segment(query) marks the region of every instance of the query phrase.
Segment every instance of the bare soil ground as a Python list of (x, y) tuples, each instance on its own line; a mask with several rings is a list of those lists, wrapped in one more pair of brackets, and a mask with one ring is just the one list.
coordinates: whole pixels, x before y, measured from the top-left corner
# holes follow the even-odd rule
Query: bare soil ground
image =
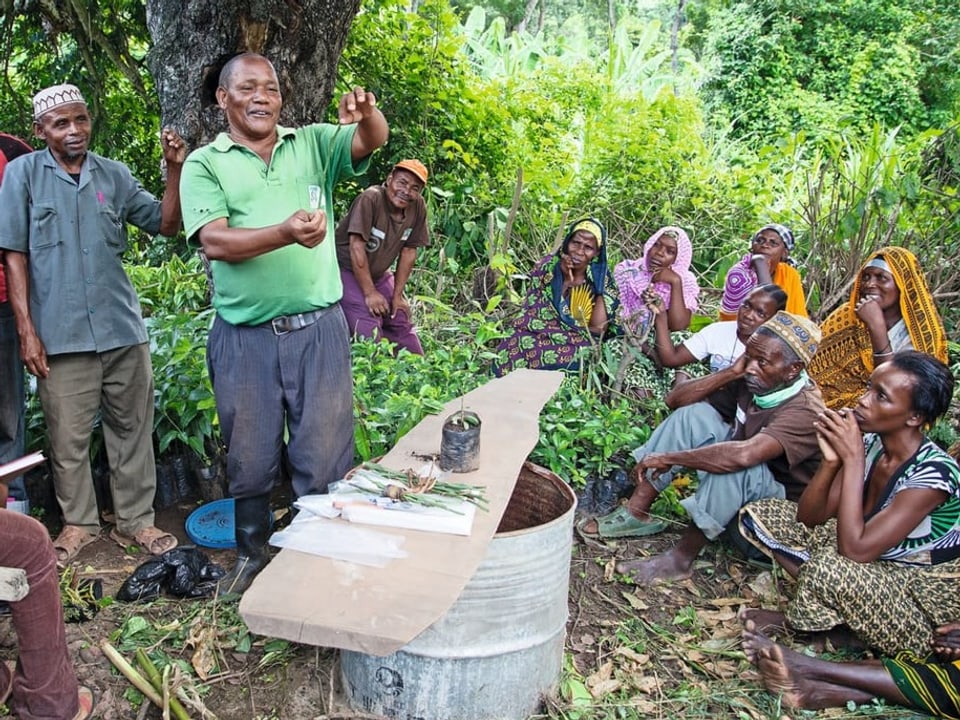
[[(650, 587), (635, 587), (614, 575), (616, 561), (651, 554), (674, 542), (677, 534), (669, 532), (653, 538), (602, 543), (576, 538), (571, 565), (567, 646), (568, 664), (560, 697), (548, 699), (544, 715), (557, 718), (633, 718), (726, 717), (759, 720), (785, 717), (759, 687), (754, 671), (740, 656), (738, 610), (744, 606), (778, 606), (777, 580), (767, 571), (750, 565), (722, 546), (711, 546), (699, 559), (693, 579)], [(286, 648), (277, 662), (261, 667), (270, 652), (269, 639), (256, 637), (249, 651), (241, 652), (224, 638), (230, 632), (227, 608), (220, 608), (219, 639), (212, 644), (221, 664), (205, 684), (192, 677), (192, 682), (203, 689), (202, 704), (220, 720), (251, 720), (373, 717), (349, 710), (338, 692), (337, 651), (294, 644)], [(160, 711), (147, 702), (135, 705), (129, 682), (114, 670), (98, 647), (105, 638), (119, 645), (122, 625), (135, 615), (145, 618), (156, 631), (145, 650), (160, 646), (188, 668), (200, 644), (186, 647), (179, 634), (200, 605), (214, 606), (213, 600), (169, 600), (145, 604), (113, 603), (90, 621), (67, 625), (69, 645), (80, 681), (92, 689), (97, 700), (93, 717), (109, 720), (161, 718)], [(82, 551), (75, 564), (80, 576), (101, 578), (105, 595), (112, 595), (145, 557), (128, 554), (105, 535)], [(158, 515), (158, 525), (177, 534), (187, 544), (182, 522), (194, 506), (187, 503)], [(0, 619), (0, 657), (15, 656), (15, 639), (9, 619)], [(233, 551), (206, 551), (222, 567), (232, 566)], [(590, 694), (571, 701), (575, 685)], [(881, 717), (907, 717), (896, 712)]]

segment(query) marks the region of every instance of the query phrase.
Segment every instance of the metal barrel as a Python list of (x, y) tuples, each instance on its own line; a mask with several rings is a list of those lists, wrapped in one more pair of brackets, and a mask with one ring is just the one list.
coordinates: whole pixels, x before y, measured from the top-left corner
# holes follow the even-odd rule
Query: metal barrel
[(563, 659), (575, 497), (570, 487), (551, 471), (526, 462), (487, 554), (455, 603), (446, 614), (399, 651), (383, 658), (352, 651), (341, 651), (341, 674), (347, 699), (353, 709), (401, 720), (522, 720), (537, 712), (542, 696), (556, 690)]

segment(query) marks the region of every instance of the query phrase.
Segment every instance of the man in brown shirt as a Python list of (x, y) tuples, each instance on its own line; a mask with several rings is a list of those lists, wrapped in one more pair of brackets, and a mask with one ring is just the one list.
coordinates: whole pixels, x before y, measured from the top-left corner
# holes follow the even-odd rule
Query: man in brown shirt
[[(369, 188), (355, 198), (348, 214), (341, 221), (336, 230), (336, 247), (343, 285), (342, 306), (350, 331), (359, 337), (384, 338), (413, 353), (422, 354), (423, 350), (412, 324), (409, 304), (402, 293), (414, 266), (418, 248), (429, 245), (426, 206), (422, 195), (428, 176), (426, 167), (417, 160), (406, 159), (398, 162), (382, 185)], [(396, 272), (391, 271), (396, 262)]]
[(639, 582), (690, 577), (695, 558), (708, 541), (718, 538), (737, 517), (740, 508), (751, 501), (768, 497), (798, 497), (817, 469), (822, 455), (811, 426), (824, 407), (818, 388), (808, 378), (804, 370), (821, 337), (818, 328), (807, 319), (781, 311), (757, 329), (735, 364), (714, 374), (678, 385), (666, 398), (667, 405), (676, 409), (653, 433), (645, 445), (633, 451), (637, 463), (632, 474), (637, 487), (628, 503), (606, 516), (580, 524), (582, 532), (608, 537), (628, 537), (654, 534), (665, 529), (665, 524), (648, 513), (657, 495), (671, 483), (675, 469), (686, 468), (698, 471), (699, 485), (694, 495), (681, 501), (692, 521), (674, 548), (649, 559), (619, 563), (617, 570)]

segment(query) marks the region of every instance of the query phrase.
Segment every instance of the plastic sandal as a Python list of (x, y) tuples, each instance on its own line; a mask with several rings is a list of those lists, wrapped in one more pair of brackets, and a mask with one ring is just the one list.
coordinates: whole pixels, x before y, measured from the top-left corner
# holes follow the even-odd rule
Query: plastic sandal
[(92, 712), (93, 708), (93, 695), (90, 689), (80, 685), (78, 692), (79, 709), (72, 720), (86, 720)]
[(662, 520), (640, 520), (632, 515), (625, 506), (620, 506), (611, 513), (598, 519), (598, 535), (603, 538), (642, 537), (656, 534), (665, 530), (668, 524)]
[(177, 547), (178, 541), (175, 536), (154, 526), (148, 526), (138, 531), (131, 537), (122, 534), (117, 528), (113, 528), (109, 534), (110, 538), (120, 546), (125, 549), (131, 546), (138, 546), (153, 555), (157, 556)]
[(53, 542), (58, 564), (62, 565), (70, 561), (78, 554), (81, 549), (97, 540), (99, 535), (89, 533), (79, 526), (69, 525), (65, 525), (58, 536)]

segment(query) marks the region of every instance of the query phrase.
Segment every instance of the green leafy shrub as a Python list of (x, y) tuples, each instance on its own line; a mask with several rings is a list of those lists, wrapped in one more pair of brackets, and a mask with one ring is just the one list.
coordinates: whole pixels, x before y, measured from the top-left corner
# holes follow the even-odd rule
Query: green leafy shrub
[(540, 415), (540, 441), (531, 455), (531, 460), (550, 469), (570, 484), (582, 486), (590, 474), (603, 475), (611, 469), (611, 460), (615, 454), (630, 451), (645, 442), (652, 429), (635, 411), (635, 407), (625, 399), (607, 403), (597, 392), (582, 392), (577, 376), (566, 378), (557, 393), (545, 406)]
[(206, 366), (206, 342), (214, 311), (208, 304), (206, 275), (198, 257), (194, 255), (185, 260), (175, 255), (161, 265), (155, 266), (145, 264), (129, 266), (128, 271), (139, 295), (150, 342), (154, 376), (155, 398), (154, 431), (158, 454), (188, 448), (200, 459), (208, 459), (219, 452), (220, 443), (215, 403)]
[(390, 450), (398, 440), (428, 415), (440, 413), (446, 403), (482, 384), (489, 376), (486, 363), (478, 356), (475, 348), (468, 344), (437, 345), (425, 341), (425, 355), (421, 356), (402, 351), (398, 357), (394, 357), (392, 345), (384, 341), (358, 340), (352, 347), (354, 388), (356, 453), (361, 461), (381, 456)]

